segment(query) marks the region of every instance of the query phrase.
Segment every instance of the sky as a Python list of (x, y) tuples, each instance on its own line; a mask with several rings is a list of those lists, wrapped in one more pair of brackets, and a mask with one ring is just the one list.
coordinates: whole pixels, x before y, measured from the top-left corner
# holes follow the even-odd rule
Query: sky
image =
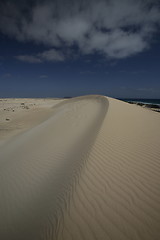
[(100, 94), (118, 98), (160, 98), (160, 0), (41, 0), (0, 0), (0, 97), (58, 97), (75, 96), (91, 94)]

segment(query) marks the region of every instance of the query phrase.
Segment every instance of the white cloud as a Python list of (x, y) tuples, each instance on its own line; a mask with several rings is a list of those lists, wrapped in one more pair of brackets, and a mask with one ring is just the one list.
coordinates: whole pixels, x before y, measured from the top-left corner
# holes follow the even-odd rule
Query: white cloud
[(108, 58), (118, 59), (127, 57), (141, 52), (148, 48), (149, 48), (153, 34), (157, 31), (160, 24), (160, 11), (157, 0), (99, 0), (73, 1), (57, 0), (53, 1), (49, 0), (38, 0), (29, 4), (27, 0), (19, 1), (6, 0), (0, 3), (0, 30), (5, 34), (12, 36), (21, 41), (33, 41), (37, 43), (42, 43), (51, 47), (51, 49), (36, 56), (21, 56), (21, 60), (26, 60), (29, 62), (40, 62), (45, 60), (50, 61), (63, 61), (65, 58), (63, 53), (54, 50), (55, 47), (66, 49), (75, 46), (80, 50), (82, 54), (91, 54), (96, 51), (103, 54)]

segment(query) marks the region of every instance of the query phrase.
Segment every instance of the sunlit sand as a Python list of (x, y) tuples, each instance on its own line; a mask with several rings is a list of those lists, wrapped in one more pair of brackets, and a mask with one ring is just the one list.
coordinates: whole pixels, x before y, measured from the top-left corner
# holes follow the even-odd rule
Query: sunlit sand
[(5, 240), (89, 240), (126, 240), (130, 239), (137, 240), (156, 240), (160, 239), (160, 149), (160, 114), (140, 107), (102, 96), (93, 95), (68, 99), (1, 99), (0, 104), (0, 212), (0, 239)]

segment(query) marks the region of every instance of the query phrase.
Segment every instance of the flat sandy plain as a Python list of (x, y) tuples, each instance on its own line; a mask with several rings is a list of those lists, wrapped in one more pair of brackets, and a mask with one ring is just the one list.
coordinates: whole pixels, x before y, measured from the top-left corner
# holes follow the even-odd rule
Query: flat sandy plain
[(160, 240), (160, 114), (141, 107), (110, 98), (95, 95), (66, 99), (0, 99), (0, 240), (7, 240), (138, 240)]

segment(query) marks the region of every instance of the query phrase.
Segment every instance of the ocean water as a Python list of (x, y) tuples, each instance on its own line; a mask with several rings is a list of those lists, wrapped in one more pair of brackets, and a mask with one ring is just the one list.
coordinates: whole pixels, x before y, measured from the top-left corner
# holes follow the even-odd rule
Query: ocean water
[(133, 98), (128, 99), (124, 98), (125, 99), (118, 99), (126, 102), (128, 102), (128, 101), (141, 103), (148, 104), (155, 104), (160, 106), (160, 99), (147, 99)]

